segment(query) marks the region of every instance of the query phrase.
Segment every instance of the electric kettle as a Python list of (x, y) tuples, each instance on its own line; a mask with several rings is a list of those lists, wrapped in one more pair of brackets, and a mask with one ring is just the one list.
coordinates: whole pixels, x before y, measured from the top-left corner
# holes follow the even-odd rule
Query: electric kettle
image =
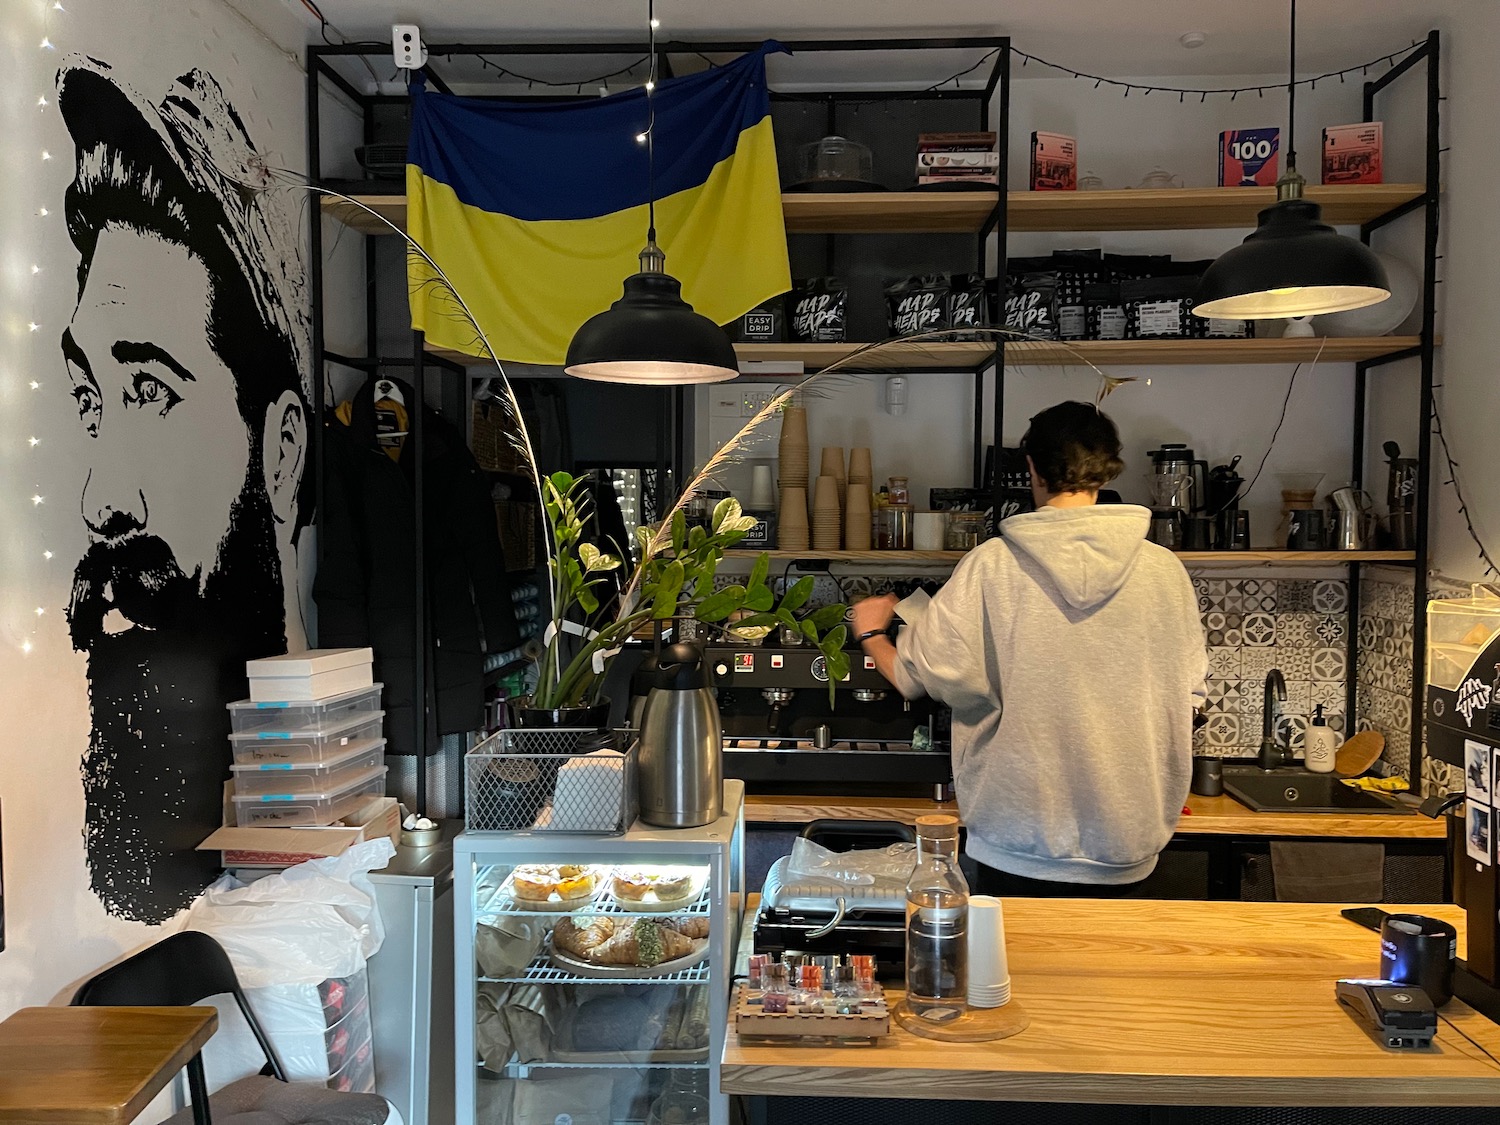
[(638, 756), (640, 818), (648, 824), (673, 828), (698, 827), (712, 822), (722, 815), (722, 730), (709, 665), (701, 647), (683, 641), (661, 649), (641, 717)]
[(1203, 511), (1206, 502), (1207, 478), (1207, 461), (1193, 458), (1193, 450), (1180, 443), (1163, 443), (1159, 449), (1150, 451), (1153, 501), (1153, 507), (1174, 510), (1184, 515)]

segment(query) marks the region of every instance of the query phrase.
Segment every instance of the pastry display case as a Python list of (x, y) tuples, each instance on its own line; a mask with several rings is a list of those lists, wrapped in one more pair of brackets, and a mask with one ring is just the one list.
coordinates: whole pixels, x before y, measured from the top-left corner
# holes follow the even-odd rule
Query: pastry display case
[(728, 1125), (728, 1101), (717, 1089), (734, 953), (744, 914), (743, 782), (725, 782), (724, 816), (702, 828), (662, 829), (637, 824), (621, 836), (606, 837), (554, 832), (467, 831), (455, 841), (456, 1121), (500, 1125), (568, 1120), (580, 1125)]

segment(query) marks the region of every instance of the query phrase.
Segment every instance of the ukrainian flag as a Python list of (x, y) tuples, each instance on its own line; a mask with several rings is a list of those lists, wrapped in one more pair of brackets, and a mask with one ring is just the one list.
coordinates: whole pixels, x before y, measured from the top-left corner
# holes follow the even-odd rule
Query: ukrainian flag
[[(561, 365), (576, 328), (619, 298), (624, 278), (636, 272), (647, 229), (648, 169), (645, 146), (635, 138), (646, 129), (647, 103), (643, 88), (586, 102), (492, 101), (427, 92), (419, 78), (411, 86), (412, 123), (407, 172), (409, 233), (439, 264), (476, 317), (500, 358), (517, 362)], [(766, 55), (787, 49), (769, 41), (758, 50), (719, 68), (658, 83), (655, 92), (655, 181), (657, 239), (667, 256), (667, 270), (682, 282), (683, 296), (698, 312), (723, 325), (791, 286), (765, 69)], [(474, 333), (418, 255), (409, 255), (408, 277), (413, 325), (433, 344), (477, 356), (485, 354)]]

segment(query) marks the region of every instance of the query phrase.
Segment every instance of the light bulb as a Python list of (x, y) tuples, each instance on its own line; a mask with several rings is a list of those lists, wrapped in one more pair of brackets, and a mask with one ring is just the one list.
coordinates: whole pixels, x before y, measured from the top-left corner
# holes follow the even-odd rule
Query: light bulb
[(43, 150), (41, 155), (41, 159), (45, 161), (49, 161), (52, 157), (49, 151)]
[(636, 139), (638, 143), (644, 144), (647, 139), (647, 134), (643, 132), (636, 135)]
[(30, 446), (34, 447), (40, 443), (40, 439), (32, 435), (28, 440)]
[(43, 96), (39, 96), (38, 102), (38, 106), (44, 107), (48, 104), (47, 99)]
[(36, 607), (34, 613), (39, 617), (45, 614), (45, 610), (43, 607)]
[(41, 217), (47, 217), (50, 213), (47, 208), (43, 207), (39, 209), (38, 214)]
[(43, 555), (44, 559), (49, 560), (53, 557), (53, 553), (49, 550), (44, 550)]
[(647, 92), (653, 91), (655, 87), (654, 81), (648, 80), (645, 84), (645, 88)]
[(35, 275), (41, 272), (41, 267), (37, 264), (33, 264), (31, 268), (31, 273)]
[(63, 4), (58, 0), (54, 1), (53, 8), (58, 11), (65, 11)]
[(28, 327), (29, 331), (34, 332), (39, 330), (40, 326), (37, 322), (29, 322)]
[(30, 641), (26, 640), (21, 644), (21, 649), (24, 654), (29, 654), (33, 647)]
[(39, 495), (34, 495), (31, 499), (34, 506), (39, 506), (44, 503), (44, 498)]
[(35, 390), (39, 389), (41, 384), (37, 380), (32, 380), (29, 384), (30, 389)]
[(44, 37), (40, 44), (40, 49), (55, 49), (54, 46), (49, 39)]
[(653, 18), (649, 21), (650, 28), (654, 30), (659, 28), (660, 24), (659, 19)]

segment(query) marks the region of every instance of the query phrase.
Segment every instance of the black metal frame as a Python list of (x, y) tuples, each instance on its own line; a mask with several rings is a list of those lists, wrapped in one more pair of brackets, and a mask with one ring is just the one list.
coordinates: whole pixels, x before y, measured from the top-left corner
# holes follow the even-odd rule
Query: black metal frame
[[(1361, 226), (1361, 240), (1368, 245), (1374, 232), (1419, 209), (1424, 212), (1422, 315), (1418, 346), (1356, 364), (1351, 478), (1355, 488), (1363, 488), (1366, 452), (1365, 435), (1369, 372), (1394, 362), (1415, 358), (1420, 362), (1417, 504), (1415, 514), (1415, 558), (1413, 562), (1413, 639), (1409, 771), (1414, 789), (1420, 790), (1424, 757), (1426, 606), (1428, 583), (1436, 295), (1436, 268), (1440, 215), (1441, 157), (1440, 124), (1440, 34), (1432, 29), (1423, 44), (1379, 78), (1363, 84), (1362, 120), (1375, 120), (1375, 98), (1420, 63), (1426, 63), (1426, 95), (1424, 189), (1420, 196)], [(1358, 634), (1361, 564), (1350, 563), (1349, 578), (1346, 690), (1346, 728), (1355, 721), (1358, 702)]]
[[(326, 481), (322, 444), (326, 414), (327, 367), (331, 362), (373, 374), (380, 367), (409, 367), (419, 408), (425, 400), (427, 366), (464, 376), (467, 368), (425, 351), (422, 332), (413, 332), (411, 356), (381, 356), (378, 348), (375, 244), (366, 240), (366, 356), (351, 357), (328, 352), (325, 346), (323, 244), (320, 213), (315, 210), (310, 227), (310, 266), (312, 366), (316, 379), (313, 414), (316, 521), (321, 530)], [(794, 52), (969, 49), (996, 50), (996, 62), (982, 91), (970, 89), (815, 95), (830, 102), (887, 98), (980, 98), (986, 128), (989, 102), (998, 85), (1002, 87), (1003, 122), (1008, 123), (1010, 51), (1008, 37), (782, 41)], [(426, 759), (436, 750), (437, 738), (422, 547), (424, 514), (422, 454), (424, 445), (422, 409), (416, 408), (410, 423), (415, 459), (414, 531), (416, 604), (414, 638), (425, 658), (415, 662), (413, 689), (417, 759), (416, 800), (426, 810)], [(365, 144), (374, 140), (374, 107), (405, 102), (405, 97), (362, 93), (331, 66), (329, 59), (386, 55), (383, 44), (318, 44), (306, 48), (307, 175), (315, 185), (323, 185), (320, 122), (324, 80), (353, 102), (362, 115)], [(431, 61), (445, 56), (504, 55), (594, 55), (626, 53), (640, 48), (637, 42), (579, 43), (431, 43), (424, 72), (437, 90), (452, 92)], [(686, 392), (682, 387), (661, 394), (661, 425), (657, 454), (658, 488), (687, 461)], [(672, 54), (740, 54), (760, 48), (760, 41), (658, 42), (662, 73), (670, 76)], [(993, 359), (975, 367), (975, 484), (979, 486), (983, 459), (981, 419), (985, 368), (992, 363), (1003, 371), (1003, 351), (997, 344)], [(985, 237), (993, 229), (1000, 230), (1000, 270), (1003, 275), (1005, 163), (1002, 147), (1000, 194), (994, 212), (980, 232), (979, 264), (983, 268)], [(1000, 405), (997, 393), (996, 423), (998, 431)]]

